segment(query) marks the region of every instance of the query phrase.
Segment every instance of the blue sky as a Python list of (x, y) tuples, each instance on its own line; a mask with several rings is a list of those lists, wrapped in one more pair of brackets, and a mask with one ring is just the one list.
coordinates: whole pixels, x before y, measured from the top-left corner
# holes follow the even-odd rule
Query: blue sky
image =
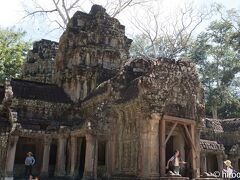
[[(49, 33), (49, 29), (52, 25), (48, 23), (42, 19), (38, 18), (35, 21), (31, 20), (22, 20), (25, 14), (24, 9), (25, 11), (26, 7), (31, 8), (30, 4), (32, 0), (8, 0), (1, 2), (0, 10), (0, 27), (11, 27), (15, 26), (15, 28), (19, 28), (27, 32), (27, 38), (33, 40), (38, 40), (42, 38), (45, 38), (53, 40), (57, 40), (61, 34), (58, 30), (53, 33)], [(200, 6), (205, 5), (207, 6), (213, 2), (221, 3), (228, 9), (234, 8), (236, 9), (240, 9), (240, 0), (193, 0), (196, 7)], [(159, 2), (161, 1), (161, 7), (167, 12), (175, 11), (174, 10), (177, 6), (181, 6), (185, 2), (190, 0), (156, 0)], [(129, 12), (124, 11), (118, 18), (122, 24), (126, 25), (126, 30), (128, 34), (132, 34), (136, 30), (130, 25), (129, 18)], [(41, 3), (41, 5), (47, 8), (51, 8), (51, 0), (39, 0)], [(84, 4), (84, 8), (87, 12), (90, 10), (91, 4)], [(207, 22), (204, 22), (200, 28), (199, 26), (199, 31), (203, 30), (207, 26)], [(99, 3), (104, 3), (105, 0), (99, 0)], [(140, 8), (136, 10), (141, 11)]]

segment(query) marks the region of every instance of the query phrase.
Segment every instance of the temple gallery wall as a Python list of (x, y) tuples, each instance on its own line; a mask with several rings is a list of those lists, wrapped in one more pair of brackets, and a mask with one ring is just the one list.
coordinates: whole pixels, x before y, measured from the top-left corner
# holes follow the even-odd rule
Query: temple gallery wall
[(125, 27), (116, 19), (109, 16), (103, 7), (94, 4), (89, 14), (77, 11), (71, 19), (59, 42), (55, 42), (43, 39), (33, 44), (33, 48), (29, 52), (23, 68), (23, 76), (19, 79), (12, 79), (6, 80), (5, 85), (0, 87), (0, 176), (6, 179), (20, 178), (24, 176), (24, 160), (27, 152), (32, 151), (36, 160), (36, 164), (33, 169), (33, 174), (42, 177), (42, 179), (62, 177), (80, 179), (173, 179), (176, 178), (166, 173), (166, 163), (176, 149), (180, 150), (182, 159), (187, 162), (182, 171), (182, 179), (198, 178), (208, 172), (221, 171), (223, 167), (223, 161), (227, 158), (231, 160), (235, 169), (239, 170), (240, 160), (239, 135), (240, 119), (221, 120), (213, 119), (206, 119), (204, 115), (204, 92), (194, 64), (186, 60), (177, 61), (165, 58), (153, 59), (129, 57), (129, 50), (132, 40), (127, 38), (125, 34)]

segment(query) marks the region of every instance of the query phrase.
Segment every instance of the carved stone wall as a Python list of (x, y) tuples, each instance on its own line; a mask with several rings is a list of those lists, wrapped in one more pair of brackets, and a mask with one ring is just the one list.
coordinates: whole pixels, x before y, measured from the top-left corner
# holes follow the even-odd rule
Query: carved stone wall
[(4, 167), (6, 159), (7, 152), (8, 138), (9, 133), (1, 130), (0, 133), (0, 177), (1, 179), (4, 175), (4, 171), (5, 167)]
[(118, 20), (109, 16), (104, 8), (94, 4), (89, 14), (81, 12), (76, 12), (70, 21), (65, 32), (63, 34), (59, 43), (59, 50), (56, 59), (56, 81), (58, 85), (62, 86), (67, 93), (71, 96), (72, 100), (77, 101), (80, 99), (84, 99), (88, 94), (102, 82), (112, 77), (128, 57), (129, 53), (128, 51), (132, 41), (125, 36), (125, 27), (120, 24)]
[(33, 43), (33, 49), (28, 52), (27, 58), (23, 68), (23, 79), (28, 80), (41, 82), (46, 83), (53, 83), (53, 78), (55, 71), (55, 58), (58, 47), (58, 43), (53, 41), (43, 39), (39, 41)]
[(118, 112), (119, 118), (118, 116), (116, 127), (117, 127), (116, 140), (118, 148), (116, 153), (118, 154), (116, 164), (117, 170), (120, 174), (121, 173), (131, 174), (136, 176), (138, 172), (139, 150), (140, 141), (139, 140), (139, 129), (140, 123), (137, 118), (133, 107), (130, 106), (123, 108), (119, 111)]
[[(163, 115), (168, 115), (190, 119), (198, 124), (204, 116), (203, 89), (198, 79), (197, 73), (194, 65), (186, 61), (178, 62), (162, 59), (156, 60), (137, 59), (127, 61), (121, 71), (114, 77), (100, 84), (93, 92), (91, 96), (82, 102), (81, 107), (83, 115), (91, 122), (93, 130), (108, 137), (113, 137), (116, 145), (115, 156), (115, 161), (113, 162), (114, 174), (126, 175), (134, 177), (150, 177), (159, 175), (159, 118)], [(153, 114), (158, 114), (157, 118), (150, 116)], [(182, 107), (177, 110), (176, 107)]]

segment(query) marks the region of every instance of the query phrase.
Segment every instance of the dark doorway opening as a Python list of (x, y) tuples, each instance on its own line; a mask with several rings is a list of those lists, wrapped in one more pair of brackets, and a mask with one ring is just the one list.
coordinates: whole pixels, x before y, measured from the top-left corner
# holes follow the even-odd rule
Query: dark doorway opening
[(98, 145), (98, 166), (105, 166), (106, 164), (106, 142), (99, 142)]
[[(20, 137), (18, 142), (17, 144), (15, 157), (14, 168), (14, 174), (15, 178), (24, 178), (25, 176), (25, 166), (24, 164), (26, 156), (27, 158), (27, 153), (30, 152), (32, 152), (35, 159), (36, 160), (35, 165), (33, 169), (33, 175), (37, 174), (39, 170), (39, 159), (42, 159), (36, 151), (36, 144), (35, 139)], [(39, 150), (41, 148), (40, 146)]]
[(56, 142), (53, 142), (53, 144), (51, 144), (50, 149), (49, 165), (49, 177), (53, 177), (54, 175), (55, 168), (56, 164), (57, 152), (57, 146)]
[(218, 171), (218, 166), (216, 154), (207, 154), (207, 158), (206, 156), (207, 162), (207, 172), (213, 172)]
[(106, 175), (106, 142), (104, 141), (99, 141), (98, 144), (98, 156), (97, 171), (97, 177), (104, 179)]
[[(170, 158), (174, 155), (173, 142), (173, 136), (171, 136), (168, 140), (166, 146), (166, 164)], [(169, 170), (173, 171), (173, 168), (171, 164), (170, 163)], [(166, 137), (167, 139), (167, 136)]]
[(78, 139), (78, 149), (79, 155), (78, 153), (79, 168), (78, 167), (79, 173), (79, 177), (83, 177), (84, 169), (85, 162), (86, 146), (86, 139), (85, 137), (81, 137), (79, 138)]

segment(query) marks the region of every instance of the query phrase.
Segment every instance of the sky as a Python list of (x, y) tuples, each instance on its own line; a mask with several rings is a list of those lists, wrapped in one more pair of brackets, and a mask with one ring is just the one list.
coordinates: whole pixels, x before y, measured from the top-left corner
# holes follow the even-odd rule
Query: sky
[[(27, 18), (23, 19), (26, 14), (25, 9), (33, 10), (32, 0), (9, 0), (1, 2), (0, 10), (0, 28), (9, 28), (14, 27), (17, 29), (21, 29), (27, 32), (27, 37), (25, 38), (32, 40), (32, 41), (39, 40), (43, 38), (57, 41), (61, 35), (62, 31), (58, 31), (48, 32), (55, 27), (51, 23), (47, 23), (46, 19), (39, 17), (32, 19)], [(120, 21), (120, 22), (126, 26), (126, 33), (130, 36), (137, 32), (136, 28), (132, 24), (133, 20), (128, 17), (133, 16), (139, 16), (139, 19), (144, 18), (140, 16), (144, 14), (141, 9), (142, 8), (137, 7), (135, 8), (131, 8), (131, 10), (125, 10), (117, 17)], [(176, 9), (184, 4), (190, 0), (155, 0), (159, 5), (159, 11), (167, 16), (168, 13), (173, 13)], [(200, 8), (203, 6), (209, 6), (211, 3), (216, 2), (224, 5), (228, 9), (234, 8), (236, 9), (240, 9), (240, 0), (193, 0), (195, 8)], [(48, 9), (52, 8), (51, 0), (36, 0), (44, 7)], [(91, 9), (91, 4), (86, 1), (81, 1), (83, 2), (82, 6), (87, 13)], [(200, 26), (198, 31), (203, 30), (207, 25), (207, 21)], [(100, 4), (107, 2), (104, 0), (97, 0)], [(53, 14), (50, 18), (51, 20), (56, 18)], [(72, 1), (68, 0), (66, 1)]]

